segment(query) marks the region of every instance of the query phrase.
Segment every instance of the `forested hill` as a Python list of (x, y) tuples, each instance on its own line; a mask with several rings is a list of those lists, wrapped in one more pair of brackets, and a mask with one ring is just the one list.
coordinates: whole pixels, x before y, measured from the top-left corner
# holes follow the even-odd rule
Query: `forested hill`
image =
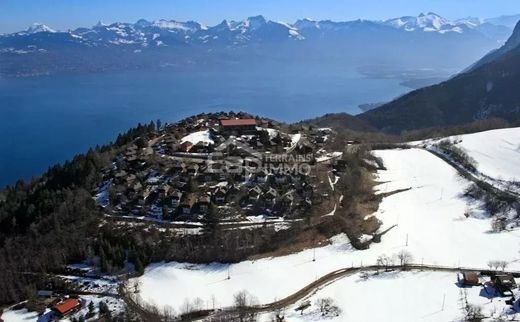
[(110, 247), (103, 247), (103, 232), (98, 227), (101, 214), (92, 197), (92, 193), (100, 183), (102, 170), (110, 165), (111, 161), (121, 148), (138, 137), (147, 136), (155, 130), (154, 123), (139, 126), (118, 137), (114, 144), (94, 149), (83, 155), (78, 155), (71, 161), (52, 167), (40, 177), (28, 183), (20, 181), (13, 186), (0, 191), (0, 305), (19, 301), (27, 298), (28, 294), (33, 294), (38, 286), (38, 275), (60, 270), (64, 264), (83, 259), (90, 253), (100, 254), (106, 251), (110, 253), (102, 256), (117, 257), (117, 250)]
[[(514, 123), (520, 120), (520, 67), (520, 45), (505, 51), (492, 60), (466, 73), (461, 74), (443, 83), (414, 91), (385, 105), (358, 116), (363, 120), (383, 131), (393, 133), (423, 128), (445, 126), (468, 123), (473, 121), (495, 117), (503, 118)], [(520, 25), (517, 26), (511, 38), (516, 39), (520, 37)], [(510, 40), (507, 46), (515, 42)]]

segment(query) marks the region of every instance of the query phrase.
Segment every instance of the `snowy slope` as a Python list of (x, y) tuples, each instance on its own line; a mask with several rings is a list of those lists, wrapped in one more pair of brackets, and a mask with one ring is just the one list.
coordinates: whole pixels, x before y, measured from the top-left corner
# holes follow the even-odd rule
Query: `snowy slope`
[(450, 137), (412, 142), (410, 144), (416, 146), (423, 146), (429, 149), (438, 150), (435, 145), (441, 141), (448, 140), (463, 150), (476, 161), (477, 172), (471, 174), (477, 179), (486, 182), (501, 190), (520, 195), (520, 128), (508, 128)]
[(450, 137), (452, 141), (460, 141), (457, 145), (464, 149), (467, 153), (477, 161), (477, 167), (480, 172), (485, 175), (498, 180), (516, 181), (520, 181), (520, 128), (508, 128), (488, 131), (470, 134)]
[(181, 139), (181, 144), (187, 142), (189, 142), (195, 145), (201, 142), (204, 144), (214, 144), (211, 133), (209, 130), (203, 130), (205, 131), (200, 131), (192, 133), (186, 136)]
[[(386, 182), (377, 187), (382, 192), (411, 187), (411, 190), (392, 195), (384, 199), (375, 215), (383, 221), (383, 230), (394, 225), (399, 225), (387, 233), (379, 244), (373, 244), (369, 250), (361, 251), (354, 250), (344, 235), (334, 238), (331, 245), (316, 249), (316, 262), (312, 261), (314, 250), (308, 250), (288, 256), (231, 264), (193, 265), (173, 262), (150, 265), (143, 276), (139, 278), (142, 299), (161, 305), (170, 305), (178, 309), (185, 299), (200, 298), (208, 304), (212, 296), (216, 297), (218, 307), (232, 304), (232, 295), (241, 290), (246, 289), (263, 303), (282, 298), (297, 291), (317, 278), (337, 269), (362, 264), (374, 264), (380, 254), (393, 255), (405, 248), (413, 254), (417, 263), (439, 264), (456, 267), (460, 266), (485, 268), (489, 260), (503, 259), (510, 262), (510, 268), (519, 268), (518, 253), (515, 249), (503, 245), (519, 245), (520, 232), (516, 231), (497, 234), (490, 234), (490, 220), (463, 217), (467, 204), (460, 194), (469, 183), (458, 176), (453, 168), (430, 153), (419, 149), (377, 151), (377, 155), (383, 159), (388, 170), (379, 172), (379, 182)], [(227, 280), (228, 270), (232, 278)]]
[(22, 322), (37, 321), (38, 319), (38, 313), (34, 312), (28, 312), (27, 309), (22, 309), (24, 310), (19, 310), (15, 311), (9, 310), (5, 311), (0, 317), (6, 322)]
[[(364, 279), (358, 274), (344, 278), (320, 290), (307, 299), (311, 301), (312, 306), (301, 315), (294, 310), (298, 305), (294, 305), (285, 311), (286, 317), (289, 321), (311, 321), (322, 320), (318, 308), (315, 304), (317, 299), (330, 297), (334, 299), (336, 305), (342, 309), (342, 315), (325, 320), (330, 321), (386, 321), (390, 322), (443, 321), (456, 321), (462, 317), (462, 313), (459, 302), (461, 289), (456, 285), (457, 277), (455, 273), (437, 272), (388, 272)], [(481, 306), (485, 315), (497, 317), (508, 313), (504, 299), (496, 298), (491, 301), (485, 296), (480, 295), (481, 287), (467, 288), (468, 302), (473, 305)], [(268, 322), (271, 314), (266, 314), (259, 320)]]

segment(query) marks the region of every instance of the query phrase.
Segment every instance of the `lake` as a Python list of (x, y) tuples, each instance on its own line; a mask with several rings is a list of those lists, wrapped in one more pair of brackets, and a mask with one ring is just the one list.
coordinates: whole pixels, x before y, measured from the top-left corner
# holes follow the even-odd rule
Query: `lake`
[(284, 72), (280, 74), (256, 72), (181, 73), (165, 71), (149, 72), (133, 72), (10, 79), (0, 79), (0, 186), (14, 183), (19, 178), (28, 179), (45, 171), (49, 166), (71, 158), (76, 154), (85, 152), (89, 147), (110, 142), (120, 133), (137, 124), (159, 119), (165, 122), (174, 122), (184, 117), (202, 112), (240, 110), (288, 122), (293, 122), (333, 112), (359, 113), (358, 105), (389, 100), (408, 91), (395, 79), (368, 79), (354, 72), (345, 71), (325, 72), (310, 70), (306, 72)]

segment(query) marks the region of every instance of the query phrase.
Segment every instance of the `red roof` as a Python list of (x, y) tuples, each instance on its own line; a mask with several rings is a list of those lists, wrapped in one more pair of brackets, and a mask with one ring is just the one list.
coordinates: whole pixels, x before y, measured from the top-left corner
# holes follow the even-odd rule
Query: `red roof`
[(226, 127), (227, 126), (256, 126), (256, 120), (251, 118), (247, 119), (234, 119), (220, 120), (222, 126)]
[(81, 304), (79, 300), (71, 298), (72, 299), (67, 299), (53, 306), (53, 309), (62, 315), (64, 315), (68, 313), (72, 310), (80, 306)]

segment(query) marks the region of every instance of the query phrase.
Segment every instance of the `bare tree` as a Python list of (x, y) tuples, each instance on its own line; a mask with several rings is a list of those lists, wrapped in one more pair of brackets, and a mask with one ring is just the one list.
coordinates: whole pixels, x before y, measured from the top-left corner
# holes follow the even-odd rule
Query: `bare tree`
[(506, 271), (505, 270), (509, 264), (508, 263), (507, 261), (501, 260), (502, 261), (498, 261), (497, 264), (500, 268), (502, 271)]
[(488, 267), (490, 267), (492, 269), (498, 270), (500, 266), (500, 261), (496, 260), (493, 260), (488, 262)]
[(506, 223), (505, 218), (499, 216), (495, 216), (491, 222), (491, 228), (492, 232), (497, 233), (499, 233), (506, 229)]
[(255, 321), (257, 312), (254, 309), (254, 307), (258, 302), (255, 297), (251, 296), (245, 289), (233, 295), (234, 301), (234, 306), (237, 311), (239, 322), (251, 321)]
[(175, 310), (175, 309), (170, 306), (166, 305), (162, 307), (162, 314), (166, 322), (167, 321), (174, 321), (176, 317)]
[(322, 316), (325, 317), (336, 317), (340, 315), (341, 314), (341, 310), (338, 306), (334, 304), (334, 300), (331, 298), (319, 298), (315, 302), (319, 309)]
[(401, 250), (397, 255), (398, 261), (399, 259), (400, 266), (402, 266), (404, 267), (411, 263), (412, 259), (413, 261), (413, 256), (409, 251), (405, 250)]
[(190, 300), (186, 298), (181, 306), (181, 314), (184, 315), (188, 314), (194, 311), (194, 307)]
[(394, 265), (394, 261), (392, 257), (386, 256), (388, 255), (383, 254), (378, 257), (376, 263), (379, 267), (380, 266), (384, 267), (385, 271), (388, 271), (389, 266), (393, 266)]
[(466, 310), (466, 320), (469, 321), (479, 321), (483, 319), (484, 317), (483, 312), (482, 314), (482, 309), (480, 306), (472, 304), (468, 304)]
[(193, 308), (195, 311), (204, 309), (204, 302), (200, 297), (199, 299), (198, 297), (194, 299), (192, 304)]

